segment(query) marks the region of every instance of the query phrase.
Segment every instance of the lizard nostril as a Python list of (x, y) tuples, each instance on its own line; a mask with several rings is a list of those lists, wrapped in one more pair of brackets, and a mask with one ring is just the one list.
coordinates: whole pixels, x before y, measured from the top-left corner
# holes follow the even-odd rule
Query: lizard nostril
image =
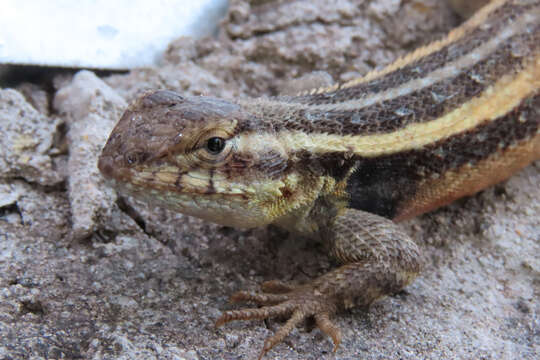
[(108, 178), (112, 177), (113, 171), (112, 158), (109, 156), (101, 156), (98, 161), (98, 168), (102, 174), (103, 175)]

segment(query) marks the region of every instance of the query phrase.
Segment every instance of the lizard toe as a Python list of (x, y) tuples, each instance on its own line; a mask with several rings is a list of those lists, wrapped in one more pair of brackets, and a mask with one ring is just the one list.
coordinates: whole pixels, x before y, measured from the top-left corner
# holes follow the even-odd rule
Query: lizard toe
[(266, 339), (260, 355), (260, 359), (271, 349), (278, 344), (301, 322), (309, 318), (314, 318), (316, 326), (324, 333), (330, 337), (334, 344), (334, 352), (338, 348), (341, 341), (341, 333), (338, 327), (330, 321), (330, 317), (338, 308), (336, 300), (330, 296), (326, 296), (317, 290), (314, 285), (292, 286), (279, 282), (267, 282), (262, 285), (263, 291), (271, 291), (275, 293), (241, 291), (234, 294), (231, 298), (231, 302), (251, 302), (263, 306), (259, 308), (249, 308), (225, 311), (216, 322), (216, 326), (220, 326), (228, 322), (236, 320), (259, 320), (277, 317), (289, 317), (285, 324), (278, 329), (275, 334)]

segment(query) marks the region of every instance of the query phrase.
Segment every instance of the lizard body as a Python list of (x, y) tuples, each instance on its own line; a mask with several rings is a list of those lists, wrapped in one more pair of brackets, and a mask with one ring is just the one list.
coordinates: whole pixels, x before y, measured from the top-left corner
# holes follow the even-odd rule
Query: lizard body
[(226, 311), (218, 321), (218, 325), (232, 320), (265, 318), (280, 315), (290, 315), (290, 320), (265, 343), (261, 356), (282, 340), (295, 325), (307, 317), (314, 317), (317, 325), (333, 339), (336, 348), (340, 341), (340, 331), (329, 319), (339, 309), (357, 305), (367, 305), (380, 297), (400, 290), (414, 279), (421, 269), (420, 251), (414, 242), (394, 223), (424, 213), (501, 181), (540, 157), (540, 0), (494, 0), (445, 38), (418, 50), (383, 69), (346, 83), (294, 96), (227, 101), (208, 97), (189, 97), (162, 90), (145, 93), (128, 108), (109, 137), (98, 164), (100, 171), (120, 189), (132, 195), (186, 214), (229, 226), (248, 228), (273, 223), (299, 234), (323, 241), (342, 266), (304, 285), (293, 286), (277, 282), (264, 283), (262, 293), (240, 292), (232, 296), (234, 301), (251, 301), (264, 306), (260, 308)]

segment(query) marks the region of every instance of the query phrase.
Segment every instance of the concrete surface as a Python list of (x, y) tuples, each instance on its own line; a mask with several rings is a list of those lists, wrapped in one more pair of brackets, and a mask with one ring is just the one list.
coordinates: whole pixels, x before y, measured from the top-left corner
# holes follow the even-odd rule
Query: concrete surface
[[(234, 0), (217, 39), (198, 41), (185, 38), (173, 42), (164, 55), (165, 64), (102, 79), (83, 71), (72, 77), (63, 74), (56, 77), (53, 90), (23, 83), (14, 90), (0, 90), (0, 123), (3, 134), (0, 175), (0, 359), (255, 359), (265, 339), (281, 324), (279, 320), (236, 322), (217, 329), (213, 325), (222, 310), (236, 307), (226, 300), (237, 289), (256, 289), (261, 281), (276, 279), (301, 283), (322, 273), (332, 266), (320, 247), (274, 228), (237, 231), (121, 198), (104, 185), (95, 167), (99, 149), (125, 105), (146, 88), (167, 88), (186, 93), (227, 97), (269, 95), (288, 89), (295, 78), (310, 78), (314, 70), (326, 71), (325, 80), (344, 81), (383, 64), (456, 26), (457, 19), (444, 4), (436, 0), (333, 1), (300, 1), (288, 2), (263, 1), (253, 4)], [(403, 224), (424, 250), (427, 264), (421, 276), (400, 294), (381, 300), (368, 309), (354, 309), (335, 318), (343, 333), (343, 342), (335, 355), (329, 340), (318, 330), (295, 329), (290, 337), (267, 355), (267, 359), (535, 359), (540, 351), (540, 165), (539, 161), (502, 184)]]

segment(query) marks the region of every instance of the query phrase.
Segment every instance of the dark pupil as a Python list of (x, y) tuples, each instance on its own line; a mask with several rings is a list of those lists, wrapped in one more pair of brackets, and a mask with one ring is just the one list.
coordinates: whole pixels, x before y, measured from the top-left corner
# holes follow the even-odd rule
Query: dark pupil
[(225, 141), (223, 138), (217, 137), (213, 137), (207, 140), (207, 149), (212, 153), (216, 154), (220, 152), (224, 149), (225, 145)]

